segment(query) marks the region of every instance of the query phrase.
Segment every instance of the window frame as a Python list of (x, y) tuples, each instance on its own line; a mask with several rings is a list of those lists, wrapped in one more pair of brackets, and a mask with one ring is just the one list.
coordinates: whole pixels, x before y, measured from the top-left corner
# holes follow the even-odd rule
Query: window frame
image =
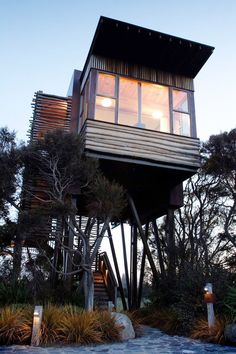
[[(190, 133), (189, 137), (193, 137), (196, 138), (196, 124), (195, 120), (194, 97), (193, 92), (189, 90), (178, 88), (173, 86), (165, 85), (161, 83), (148, 81), (117, 74), (110, 72), (100, 70), (96, 70), (96, 80), (94, 96), (94, 107), (93, 118), (96, 119), (95, 116), (96, 105), (95, 104), (96, 100), (96, 96), (107, 97), (115, 100), (115, 107), (114, 122), (110, 122), (113, 124), (119, 124), (119, 96), (120, 78), (132, 79), (136, 81), (138, 85), (138, 120), (136, 125), (130, 127), (139, 127), (140, 129), (144, 129), (161, 132), (161, 133), (172, 134), (182, 136), (188, 136), (174, 133), (174, 112), (186, 114), (189, 116), (190, 126)], [(169, 132), (165, 132), (160, 130), (154, 130), (146, 128), (143, 128), (142, 113), (142, 83), (146, 83), (155, 84), (168, 88), (169, 115)], [(105, 74), (109, 75), (114, 76), (115, 80), (115, 89), (114, 96), (105, 96), (97, 93), (98, 88), (98, 84), (99, 74)], [(187, 104), (188, 112), (181, 110), (174, 109), (173, 100), (173, 90), (187, 93)]]

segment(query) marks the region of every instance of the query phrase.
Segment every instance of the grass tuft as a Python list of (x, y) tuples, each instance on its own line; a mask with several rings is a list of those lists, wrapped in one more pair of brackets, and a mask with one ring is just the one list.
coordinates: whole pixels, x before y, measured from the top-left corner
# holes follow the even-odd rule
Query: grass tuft
[(203, 319), (199, 319), (194, 326), (191, 334), (191, 338), (196, 339), (200, 339), (208, 342), (217, 343), (221, 343), (221, 344), (225, 342), (224, 335), (224, 330), (226, 323), (226, 319), (216, 319), (215, 322), (214, 326), (213, 326), (209, 329), (207, 320)]
[(26, 306), (20, 307), (16, 305), (11, 305), (0, 309), (0, 345), (21, 344), (29, 344), (31, 336), (32, 329), (32, 325), (33, 309), (31, 306)]
[(120, 339), (121, 328), (116, 322), (114, 317), (112, 317), (110, 312), (106, 311), (98, 311), (96, 312), (97, 318), (97, 328), (100, 333), (101, 331), (101, 337), (102, 341), (106, 343), (108, 342), (119, 341)]
[(68, 344), (73, 343), (82, 345), (84, 344), (99, 343), (103, 343), (102, 336), (101, 332), (97, 330), (97, 314), (94, 312), (87, 312), (83, 311), (79, 312), (76, 308), (72, 307), (68, 308), (60, 322), (60, 339), (64, 344)]

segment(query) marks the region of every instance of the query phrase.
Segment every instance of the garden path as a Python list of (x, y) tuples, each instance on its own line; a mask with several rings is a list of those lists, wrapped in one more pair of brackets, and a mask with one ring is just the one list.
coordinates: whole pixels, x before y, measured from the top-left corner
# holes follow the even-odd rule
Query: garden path
[(183, 337), (175, 336), (170, 336), (161, 332), (157, 329), (146, 327), (144, 327), (143, 334), (141, 337), (123, 342), (103, 345), (89, 346), (47, 347), (47, 348), (23, 346), (18, 346), (0, 347), (0, 354), (11, 354), (15, 353), (24, 354), (80, 354), (86, 353), (131, 354), (133, 353), (138, 354), (144, 353), (151, 354), (191, 354), (214, 353), (224, 353), (231, 354), (236, 353), (236, 347), (221, 346), (202, 342)]

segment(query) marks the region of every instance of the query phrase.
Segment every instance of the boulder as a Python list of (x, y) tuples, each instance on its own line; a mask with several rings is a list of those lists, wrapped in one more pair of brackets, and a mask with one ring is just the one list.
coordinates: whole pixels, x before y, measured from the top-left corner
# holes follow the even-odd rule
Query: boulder
[(123, 341), (135, 338), (135, 334), (132, 323), (128, 316), (124, 314), (114, 312), (110, 315), (115, 318), (116, 323), (121, 327), (121, 334), (120, 334), (122, 342)]
[(236, 324), (229, 324), (225, 326), (224, 332), (224, 336), (226, 340), (232, 343), (236, 343)]

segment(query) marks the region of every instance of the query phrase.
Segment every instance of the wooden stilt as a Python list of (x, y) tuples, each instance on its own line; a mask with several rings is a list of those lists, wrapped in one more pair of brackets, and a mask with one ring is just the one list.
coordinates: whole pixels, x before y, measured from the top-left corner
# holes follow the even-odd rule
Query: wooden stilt
[(154, 236), (155, 236), (155, 240), (157, 248), (158, 257), (159, 261), (159, 264), (162, 278), (163, 277), (165, 277), (165, 271), (163, 258), (161, 250), (160, 240), (158, 231), (157, 227), (156, 220), (154, 220), (152, 221)]
[(108, 233), (111, 250), (113, 258), (118, 283), (123, 307), (124, 310), (127, 310), (127, 306), (125, 296), (123, 287), (118, 264), (116, 254), (112, 237), (112, 233), (111, 232), (110, 227), (108, 227)]
[(128, 201), (131, 208), (132, 213), (137, 224), (137, 225), (144, 247), (149, 263), (152, 270), (153, 276), (155, 281), (159, 280), (158, 279), (158, 273), (156, 269), (154, 261), (145, 236), (136, 208), (133, 200), (131, 196), (128, 196)]
[(132, 309), (136, 309), (137, 307), (137, 229), (136, 225), (133, 225), (132, 228), (131, 242), (132, 252), (131, 266), (132, 272), (131, 277), (132, 275), (132, 284), (131, 295), (132, 293), (131, 300), (131, 307)]
[(123, 254), (124, 266), (126, 282), (127, 294), (128, 300), (128, 304), (129, 310), (131, 307), (130, 288), (129, 274), (128, 271), (128, 263), (127, 259), (126, 244), (125, 239), (124, 226), (122, 222), (121, 223), (121, 234), (122, 238)]
[[(142, 295), (143, 287), (143, 283), (145, 267), (146, 253), (144, 248), (143, 248), (141, 264), (140, 274), (139, 285), (138, 292), (138, 296), (137, 307), (140, 308), (141, 304)], [(145, 235), (146, 239), (148, 239), (149, 223), (147, 223), (145, 229)]]

